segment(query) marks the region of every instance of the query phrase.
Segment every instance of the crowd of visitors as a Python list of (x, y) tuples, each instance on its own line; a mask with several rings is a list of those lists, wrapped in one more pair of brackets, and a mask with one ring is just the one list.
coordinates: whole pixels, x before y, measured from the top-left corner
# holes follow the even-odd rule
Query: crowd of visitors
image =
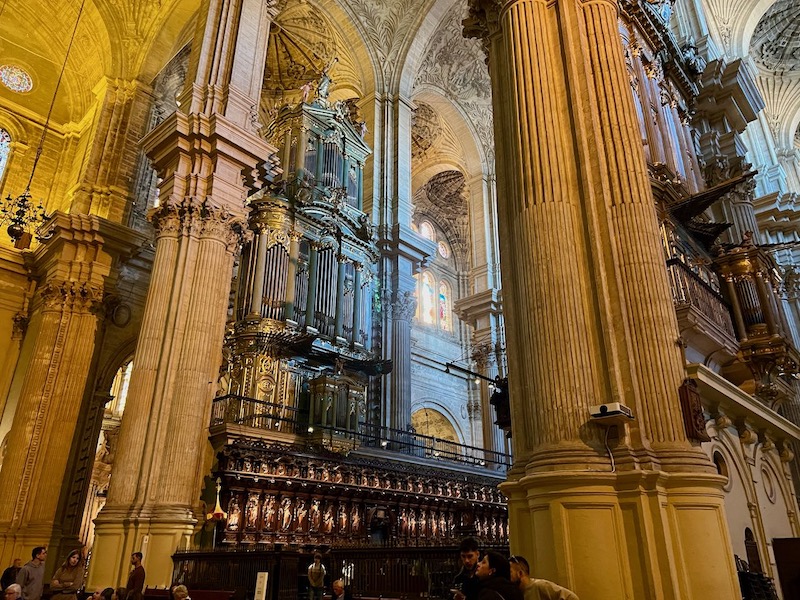
[[(31, 560), (22, 567), (20, 558), (14, 559), (12, 566), (5, 569), (0, 579), (4, 592), (4, 600), (41, 600), (45, 589), (44, 580), (44, 569), (48, 550), (42, 546), (33, 548)], [(78, 600), (78, 595), (84, 588), (85, 563), (81, 549), (75, 549), (69, 553), (61, 566), (55, 571), (48, 587), (51, 593), (50, 600)], [(142, 563), (143, 556), (141, 552), (136, 552), (131, 555), (131, 570), (126, 587), (98, 589), (93, 592), (91, 600), (143, 600), (143, 594), (146, 574)], [(177, 586), (187, 593), (180, 598), (173, 589), (174, 600), (188, 600), (188, 592), (184, 586)]]
[[(477, 541), (471, 537), (461, 541), (459, 552), (461, 567), (453, 581), (452, 600), (579, 600), (573, 592), (550, 581), (532, 577), (529, 563), (524, 557), (515, 555), (508, 558), (491, 549), (481, 554)], [(19, 558), (1, 574), (5, 600), (41, 600), (44, 589), (44, 569), (47, 553), (46, 547), (35, 547), (30, 561), (22, 566)], [(84, 558), (80, 550), (72, 550), (50, 580), (51, 600), (78, 600), (78, 594), (84, 587)], [(111, 587), (93, 592), (92, 600), (144, 600), (143, 594), (146, 575), (142, 562), (143, 556), (141, 552), (131, 554), (131, 568), (126, 587), (115, 589)], [(307, 571), (309, 587), (309, 600), (323, 600), (326, 573), (321, 554), (315, 553)], [(337, 579), (331, 584), (332, 600), (353, 600), (351, 589), (343, 579)], [(171, 589), (172, 600), (191, 600), (186, 586), (178, 585)]]

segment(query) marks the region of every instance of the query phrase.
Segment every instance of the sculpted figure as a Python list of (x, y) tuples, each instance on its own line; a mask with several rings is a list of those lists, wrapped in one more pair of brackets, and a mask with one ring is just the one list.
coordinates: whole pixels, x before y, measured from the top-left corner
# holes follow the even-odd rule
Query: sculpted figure
[(320, 501), (317, 499), (313, 499), (311, 504), (309, 521), (310, 519), (310, 531), (315, 532), (319, 531), (321, 520)]
[(248, 499), (246, 510), (246, 525), (248, 529), (255, 529), (257, 525), (258, 511), (258, 494), (251, 494)]
[(229, 514), (228, 520), (227, 529), (231, 531), (237, 531), (239, 527), (241, 515), (241, 512), (238, 501), (235, 497), (231, 499), (228, 512)]

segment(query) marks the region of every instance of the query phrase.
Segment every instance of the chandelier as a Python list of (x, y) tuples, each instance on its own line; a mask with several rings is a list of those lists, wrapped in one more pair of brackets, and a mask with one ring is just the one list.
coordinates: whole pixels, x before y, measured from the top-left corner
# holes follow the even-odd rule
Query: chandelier
[(82, 0), (58, 79), (56, 83), (53, 95), (26, 187), (22, 193), (15, 197), (10, 194), (0, 202), (0, 225), (8, 224), (6, 231), (17, 249), (29, 249), (32, 239), (32, 232), (48, 218), (42, 202), (37, 203), (33, 200), (30, 189), (39, 160), (41, 156), (53, 109), (75, 37), (84, 6), (86, 0)]

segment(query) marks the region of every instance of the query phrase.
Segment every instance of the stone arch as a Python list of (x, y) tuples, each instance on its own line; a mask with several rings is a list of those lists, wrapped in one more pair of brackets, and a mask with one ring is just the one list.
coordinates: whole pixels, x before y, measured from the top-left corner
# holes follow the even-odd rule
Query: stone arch
[(748, 55), (753, 34), (759, 22), (776, 0), (750, 0), (746, 6), (739, 5), (739, 18), (732, 24), (731, 37), (731, 50), (736, 57), (744, 57)]
[[(421, 418), (428, 417), (428, 422), (431, 428), (446, 435), (439, 435), (435, 433), (424, 432), (424, 427), (421, 429), (415, 426), (418, 433), (456, 442), (456, 443), (463, 444), (464, 437), (458, 425), (458, 419), (453, 415), (451, 410), (441, 403), (431, 399), (423, 399), (411, 406), (411, 418), (412, 426), (415, 422), (415, 415), (418, 415), (416, 423), (419, 423)], [(435, 424), (430, 420), (435, 419)], [(425, 416), (419, 416), (426, 412)]]

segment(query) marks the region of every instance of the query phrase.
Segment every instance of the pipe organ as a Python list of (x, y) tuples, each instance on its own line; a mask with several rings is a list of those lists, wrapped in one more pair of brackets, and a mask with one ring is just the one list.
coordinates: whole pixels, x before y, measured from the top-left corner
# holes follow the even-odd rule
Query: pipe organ
[(354, 430), (365, 415), (367, 377), (382, 370), (373, 353), (371, 340), (373, 288), (378, 254), (370, 218), (362, 211), (364, 163), (371, 151), (363, 140), (350, 104), (318, 98), (315, 102), (282, 107), (266, 135), (278, 147), (284, 170), (280, 179), (249, 198), (251, 239), (243, 248), (236, 280), (233, 314), (226, 337), (220, 395), (232, 394), (263, 401), (266, 412), (287, 408), (309, 416), (309, 423)]

